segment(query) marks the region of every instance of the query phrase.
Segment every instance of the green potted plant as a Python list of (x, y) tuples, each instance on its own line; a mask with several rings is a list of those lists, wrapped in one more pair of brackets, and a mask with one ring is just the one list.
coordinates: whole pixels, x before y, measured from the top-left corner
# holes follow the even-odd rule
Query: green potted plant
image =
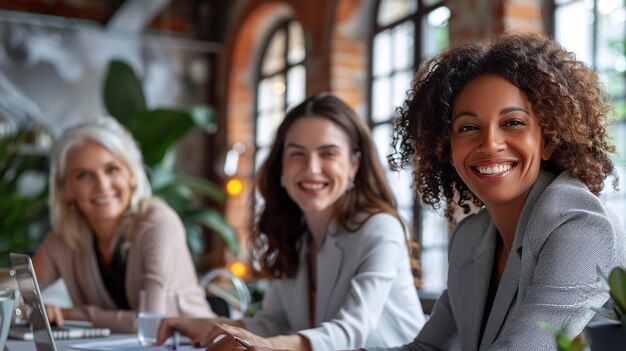
[(609, 319), (608, 321), (593, 322), (588, 325), (585, 330), (587, 340), (590, 345), (592, 351), (623, 350), (626, 348), (626, 271), (621, 267), (616, 267), (610, 273), (608, 278), (597, 268), (597, 272), (601, 282), (608, 287), (614, 306), (613, 310), (609, 310), (604, 308), (593, 308), (597, 313)]
[(0, 188), (0, 248), (0, 267), (9, 267), (9, 252), (30, 252), (49, 228), (47, 205), (47, 158), (41, 154), (24, 152), (24, 144), (28, 146), (32, 128), (25, 126), (20, 126), (14, 131), (0, 135)]
[(236, 256), (239, 248), (234, 229), (217, 210), (206, 207), (196, 201), (198, 196), (206, 196), (219, 204), (228, 198), (220, 187), (205, 179), (181, 175), (173, 166), (164, 161), (168, 153), (181, 138), (195, 126), (209, 133), (216, 131), (215, 113), (213, 109), (207, 106), (195, 106), (188, 108), (167, 108), (149, 109), (146, 104), (145, 97), (141, 83), (132, 68), (122, 61), (112, 61), (109, 65), (103, 88), (105, 105), (108, 112), (129, 130), (140, 145), (145, 162), (149, 169), (149, 175), (154, 194), (162, 198), (178, 213), (186, 227), (190, 249), (196, 255), (203, 250), (202, 227), (208, 228), (221, 237), (229, 250)]

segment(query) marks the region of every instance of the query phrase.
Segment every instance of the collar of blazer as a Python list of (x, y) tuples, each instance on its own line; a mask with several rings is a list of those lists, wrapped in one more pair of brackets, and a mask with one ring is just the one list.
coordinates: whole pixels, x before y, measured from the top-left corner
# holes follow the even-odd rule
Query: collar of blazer
[(458, 317), (461, 324), (459, 331), (464, 349), (487, 349), (495, 340), (516, 300), (520, 276), (521, 258), (521, 253), (527, 226), (532, 217), (533, 211), (537, 202), (546, 188), (556, 176), (552, 174), (542, 170), (530, 191), (518, 223), (512, 249), (504, 271), (481, 339), (480, 332), (489, 289), (494, 256), (497, 231), (485, 209), (470, 218), (464, 229), (460, 234), (481, 233), (481, 235), (474, 235), (474, 242), (471, 246), (471, 255), (470, 261), (460, 267), (458, 285), (454, 289), (451, 283), (450, 289), (458, 290), (450, 292), (460, 300), (458, 304)]

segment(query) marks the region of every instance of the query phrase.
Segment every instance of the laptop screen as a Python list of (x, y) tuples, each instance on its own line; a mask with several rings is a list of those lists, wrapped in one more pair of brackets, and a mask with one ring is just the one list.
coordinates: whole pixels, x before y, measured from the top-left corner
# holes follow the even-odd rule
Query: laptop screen
[(57, 351), (53, 338), (52, 333), (45, 309), (45, 307), (36, 278), (35, 273), (30, 257), (27, 255), (12, 253), (10, 255), (12, 268), (21, 294), (25, 303), (30, 309), (30, 322), (36, 347), (38, 351)]

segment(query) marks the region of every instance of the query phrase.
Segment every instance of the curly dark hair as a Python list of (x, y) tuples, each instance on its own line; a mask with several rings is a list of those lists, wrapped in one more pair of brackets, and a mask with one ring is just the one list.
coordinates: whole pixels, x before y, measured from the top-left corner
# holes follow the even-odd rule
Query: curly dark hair
[(373, 214), (387, 213), (397, 218), (402, 223), (396, 209), (395, 199), (389, 186), (368, 127), (347, 104), (337, 97), (328, 93), (322, 93), (310, 97), (289, 111), (279, 127), (267, 158), (257, 174), (257, 187), (265, 202), (258, 218), (250, 240), (255, 261), (260, 265), (261, 273), (272, 278), (290, 278), (296, 275), (299, 265), (299, 251), (307, 231), (307, 226), (300, 208), (289, 196), (285, 188), (281, 186), (282, 160), (286, 135), (293, 123), (299, 119), (312, 116), (326, 118), (345, 131), (350, 141), (352, 158), (361, 155), (359, 168), (354, 178), (354, 187), (342, 195), (334, 205), (333, 218), (348, 232), (357, 231)]
[(538, 34), (512, 32), (491, 40), (477, 42), (446, 50), (423, 64), (417, 71), (407, 98), (400, 108), (393, 135), (394, 153), (389, 156), (391, 165), (396, 168), (411, 164), (414, 170), (414, 187), (420, 194), (423, 202), (439, 209), (444, 198), (446, 203), (445, 216), (452, 221), (454, 209), (459, 205), (466, 214), (470, 211), (470, 202), (479, 207), (484, 204), (466, 186), (450, 163), (451, 108), (455, 98), (469, 82), (482, 75), (495, 74), (507, 80), (525, 93), (539, 122), (546, 147), (552, 151), (551, 159), (542, 162), (542, 168), (557, 174), (567, 170), (572, 177), (580, 180), (596, 195), (602, 190), (604, 181), (610, 173), (615, 175), (613, 186), (617, 187), (617, 177), (614, 173), (614, 166), (608, 155), (616, 150), (608, 141), (607, 129), (609, 116), (613, 111), (607, 94), (596, 73), (565, 50), (554, 40)]

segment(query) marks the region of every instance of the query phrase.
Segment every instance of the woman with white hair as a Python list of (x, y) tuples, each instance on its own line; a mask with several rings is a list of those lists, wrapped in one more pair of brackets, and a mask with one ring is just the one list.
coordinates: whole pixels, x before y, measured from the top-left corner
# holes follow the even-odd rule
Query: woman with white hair
[(178, 215), (163, 202), (151, 196), (151, 188), (144, 170), (140, 151), (132, 136), (113, 118), (105, 117), (81, 123), (66, 130), (53, 145), (49, 183), (52, 232), (46, 236), (33, 258), (35, 270), (42, 289), (60, 278), (64, 279), (74, 306), (68, 310), (52, 305), (45, 306), (51, 322), (62, 324), (64, 319), (87, 320), (97, 326), (110, 328), (114, 332), (132, 332), (136, 330), (136, 312), (139, 308), (141, 290), (145, 291), (144, 310), (149, 312), (172, 313), (189, 317), (214, 317), (199, 286), (186, 240), (185, 230)]

